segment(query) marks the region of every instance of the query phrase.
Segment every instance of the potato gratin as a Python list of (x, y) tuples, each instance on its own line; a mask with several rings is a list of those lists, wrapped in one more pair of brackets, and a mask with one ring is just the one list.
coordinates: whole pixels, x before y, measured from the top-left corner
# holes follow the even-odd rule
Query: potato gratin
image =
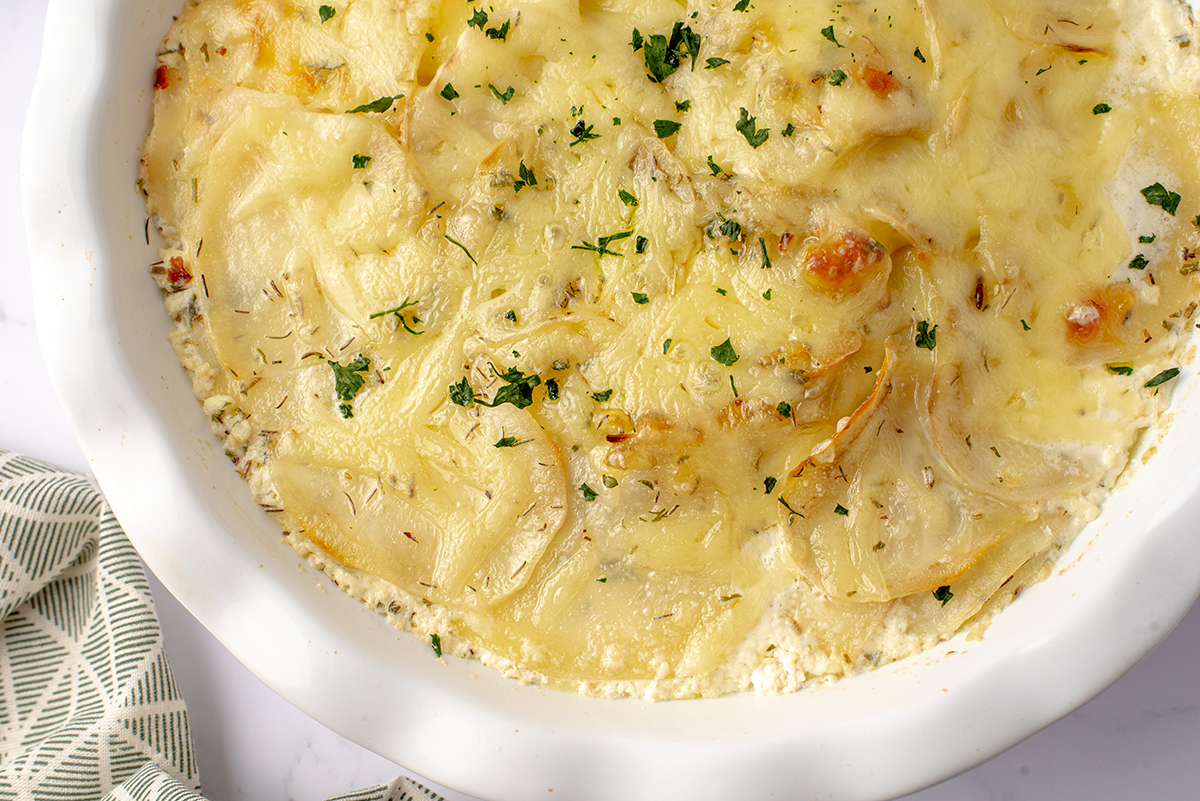
[(1170, 0), (912, 0), (908, 2), (365, 0), (204, 0), (188, 3), (159, 52), (154, 120), (141, 183), (167, 246), (153, 270), (176, 324), (171, 340), (229, 453), (293, 546), (347, 589), (445, 653), (475, 657), (511, 675), (589, 694), (654, 698), (793, 690), (810, 678), (854, 672), (916, 652), (988, 617), (1040, 576), (1113, 485), (1171, 390), (1194, 319), (1200, 204), (1200, 102), (1188, 7)]

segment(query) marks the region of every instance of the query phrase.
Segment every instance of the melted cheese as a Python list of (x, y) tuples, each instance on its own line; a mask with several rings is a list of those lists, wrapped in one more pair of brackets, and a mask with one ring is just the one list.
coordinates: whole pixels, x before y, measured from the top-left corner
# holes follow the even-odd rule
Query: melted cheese
[(294, 545), (404, 624), (518, 675), (590, 692), (664, 696), (794, 688), (811, 676), (858, 670), (918, 650), (999, 608), (1090, 515), (1165, 398), (1146, 382), (1169, 365), (1179, 336), (1191, 326), (1197, 190), (1200, 102), (1171, 88), (1192, 62), (1118, 81), (1143, 54), (1127, 33), (1137, 11), (1097, 0), (803, 4), (758, 0), (744, 8), (664, 2), (463, 2), (203, 0), (184, 9), (160, 53), (155, 122), (144, 161), (143, 187), (169, 245), (155, 272), (179, 324), (173, 338), (220, 433), (264, 503), (280, 513)]

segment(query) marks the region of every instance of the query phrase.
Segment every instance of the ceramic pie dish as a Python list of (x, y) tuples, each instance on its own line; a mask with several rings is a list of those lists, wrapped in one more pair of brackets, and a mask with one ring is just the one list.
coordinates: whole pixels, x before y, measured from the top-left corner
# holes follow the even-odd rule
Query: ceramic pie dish
[(875, 671), (782, 697), (735, 696), (654, 704), (592, 699), (517, 685), (471, 662), (434, 660), (426, 643), (396, 631), (303, 566), (256, 504), (197, 411), (188, 380), (165, 341), (169, 323), (146, 267), (158, 257), (135, 185), (141, 143), (149, 126), (155, 51), (177, 5), (169, 0), (57, 0), (50, 5), (42, 64), (28, 118), (23, 159), (25, 205), (34, 266), (39, 331), (53, 380), (94, 472), (134, 543), (158, 578), (242, 661), (279, 694), (342, 735), (447, 786), (487, 799), (628, 797), (635, 799), (756, 797), (882, 799), (916, 790), (980, 763), (1089, 700), (1145, 655), (1184, 614), (1200, 590), (1200, 533), (1191, 523), (1200, 511), (1200, 469), (1190, 457), (1200, 445), (1200, 406), (1193, 366), (1183, 371), (1169, 415), (1145, 444), (1154, 456), (1125, 479), (1099, 518), (1083, 532), (1047, 581), (1029, 589), (991, 625), (984, 640), (969, 642), (961, 635), (924, 654)]

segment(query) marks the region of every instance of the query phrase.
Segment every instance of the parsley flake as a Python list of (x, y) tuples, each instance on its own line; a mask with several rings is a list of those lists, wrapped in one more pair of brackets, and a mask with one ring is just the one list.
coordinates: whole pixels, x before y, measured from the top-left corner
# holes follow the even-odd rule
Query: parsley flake
[(772, 263), (770, 259), (765, 241), (762, 237), (759, 237), (759, 241), (760, 245), (763, 263), (762, 264), (762, 269), (769, 269), (773, 267)]
[(830, 25), (820, 31), (821, 35), (829, 41), (841, 48), (844, 47), (837, 41), (833, 25)]
[(570, 142), (569, 146), (573, 146), (582, 142), (594, 139), (600, 138), (600, 135), (593, 133), (594, 125), (587, 125), (583, 119), (580, 119), (570, 131), (571, 135), (576, 137), (575, 140)]
[(328, 361), (334, 375), (336, 397), (343, 402), (338, 406), (344, 419), (353, 417), (351, 403), (365, 384), (364, 377), (359, 374), (370, 371), (370, 360), (361, 354), (345, 366), (333, 360)]
[(776, 408), (777, 413), (784, 418), (790, 418), (792, 414), (792, 408), (790, 404), (784, 401), (781, 401)]
[(914, 57), (922, 63), (927, 63), (925, 56), (921, 52), (920, 48), (918, 46), (914, 51)]
[(769, 476), (764, 479), (764, 489), (767, 494), (771, 494), (774, 490), (778, 481), (774, 476)]
[(456, 384), (449, 385), (449, 398), (455, 404), (463, 407), (467, 407), (474, 403), (475, 399), (473, 391), (469, 384), (468, 380), (464, 377)]
[(453, 100), (461, 96), (454, 88), (451, 83), (448, 82), (442, 89), (440, 93), (441, 97), (447, 100)]
[(598, 495), (587, 483), (582, 483), (579, 488), (585, 501), (590, 503), (597, 499)]
[(1021, 319), (1020, 322), (1022, 326), (1024, 331), (1029, 331), (1032, 329), (1024, 319)]
[(717, 176), (723, 172), (723, 168), (716, 163), (711, 154), (707, 158), (707, 164), (711, 171), (713, 176)]
[(1180, 368), (1169, 368), (1161, 372), (1145, 383), (1144, 388), (1154, 388), (1170, 381), (1178, 376), (1180, 372)]
[(519, 166), (519, 179), (514, 180), (514, 192), (517, 193), (523, 188), (527, 186), (536, 186), (538, 182), (533, 171), (526, 166), (522, 160)]
[(494, 445), (495, 448), (511, 448), (517, 445), (517, 441), (516, 437), (506, 436), (497, 441)]
[(1148, 244), (1152, 243), (1157, 239), (1156, 235), (1143, 235), (1138, 238), (1139, 243), (1144, 244)]
[(690, 109), (691, 103), (690, 99), (688, 100), (680, 101), (676, 101), (675, 104), (676, 110), (681, 113), (686, 112)]
[(839, 69), (835, 69), (828, 75), (828, 82), (834, 86), (839, 86), (843, 84), (848, 76), (847, 73)]
[(709, 70), (716, 69), (731, 62), (727, 59), (717, 57), (711, 57), (706, 60), (706, 65), (705, 69)]
[(848, 516), (850, 511), (839, 503), (835, 506), (835, 513), (841, 516)]
[(364, 169), (370, 163), (372, 156), (360, 154), (356, 154), (352, 157), (353, 169)]
[(928, 321), (922, 320), (917, 323), (917, 328), (915, 338), (915, 343), (917, 347), (932, 351), (936, 346), (936, 334), (938, 326), (936, 325), (930, 328)]
[(485, 31), (485, 35), (489, 38), (498, 40), (505, 41), (509, 32), (511, 21), (507, 20), (498, 28), (490, 28)]
[(479, 8), (475, 8), (471, 18), (468, 22), (468, 27), (475, 27), (482, 31), (488, 20), (488, 14)]
[(512, 98), (514, 94), (514, 87), (509, 86), (505, 92), (500, 92), (493, 84), (489, 83), (488, 86), (494, 96), (506, 105)]
[(474, 264), (478, 265), (478, 263), (468, 249), (460, 242), (452, 238), (448, 235), (444, 235), (444, 238), (462, 250), (466, 255)]
[(1160, 183), (1156, 183), (1141, 190), (1141, 193), (1149, 204), (1161, 207), (1170, 215), (1174, 216), (1181, 200), (1181, 195), (1168, 190)]
[(622, 254), (616, 252), (608, 249), (608, 245), (615, 241), (617, 241), (627, 238), (633, 234), (632, 230), (600, 237), (594, 245), (586, 240), (582, 241), (581, 245), (572, 246), (571, 249), (585, 250), (595, 252), (601, 256), (608, 255), (622, 257)]
[(592, 400), (603, 403), (610, 400), (614, 391), (612, 388), (604, 391), (591, 393)]
[(719, 232), (733, 242), (741, 238), (741, 227), (739, 222), (735, 220), (724, 220), (719, 227)]
[(772, 299), (772, 291), (769, 287), (762, 295), (763, 299), (769, 301)]
[(1092, 110), (1093, 115), (1100, 115), (1108, 113), (1112, 110), (1111, 106), (1105, 103), (1097, 103)]
[(430, 639), (431, 646), (437, 658), (441, 658), (442, 654), (441, 641), (438, 633), (432, 633)]
[(710, 349), (710, 354), (713, 359), (724, 366), (729, 367), (736, 363), (739, 357), (731, 343), (731, 339), (727, 338), (724, 342)]
[(649, 241), (647, 237), (643, 236), (638, 236), (635, 241), (635, 252), (638, 254), (645, 254)]
[(734, 7), (734, 11), (742, 12), (746, 12), (750, 5), (750, 0), (738, 0)]
[(1105, 367), (1107, 371), (1114, 375), (1131, 376), (1134, 370), (1132, 363), (1115, 363), (1111, 364), (1106, 364)]
[(327, 5), (321, 5), (318, 11), (320, 20), (322, 24), (333, 18), (336, 14), (336, 10), (334, 7)]
[(643, 47), (644, 41), (643, 37), (639, 30), (636, 27), (632, 32), (632, 38), (630, 44), (634, 52), (639, 50)]
[(678, 69), (684, 56), (690, 56), (692, 70), (694, 70), (699, 53), (701, 38), (699, 34), (694, 33), (690, 27), (685, 27), (682, 22), (675, 22), (670, 38), (657, 34), (650, 36), (648, 40), (644, 40), (644, 57), (646, 67), (649, 71), (647, 76), (653, 83), (662, 83)]
[(1129, 269), (1139, 270), (1143, 270), (1150, 264), (1143, 254), (1138, 254), (1128, 265)]
[(394, 101), (403, 97), (402, 93), (401, 95), (381, 97), (369, 103), (361, 105), (350, 110), (345, 113), (382, 113), (388, 111), (391, 107)]
[(766, 142), (769, 137), (769, 130), (765, 128), (761, 129), (756, 129), (756, 117), (750, 116), (747, 110), (744, 107), (740, 109), (740, 116), (739, 121), (735, 124), (736, 130), (742, 134), (750, 146), (756, 149)]
[(949, 585), (938, 587), (933, 593), (935, 599), (941, 602), (941, 606), (945, 606), (954, 596), (950, 589)]
[(796, 130), (795, 124), (789, 122), (787, 126), (780, 132), (783, 137), (792, 137)]
[(634, 208), (638, 206), (638, 202), (637, 197), (623, 189), (619, 189), (618, 192), (619, 199), (628, 207)]
[(673, 344), (673, 339), (669, 338), (664, 341), (662, 348), (663, 355), (667, 354), (671, 348)]
[(656, 135), (660, 140), (676, 134), (681, 129), (682, 125), (680, 122), (659, 119), (654, 121), (654, 128)]
[(649, 303), (649, 297), (647, 294), (636, 292), (632, 292), (632, 297), (635, 303), (639, 305), (644, 305)]

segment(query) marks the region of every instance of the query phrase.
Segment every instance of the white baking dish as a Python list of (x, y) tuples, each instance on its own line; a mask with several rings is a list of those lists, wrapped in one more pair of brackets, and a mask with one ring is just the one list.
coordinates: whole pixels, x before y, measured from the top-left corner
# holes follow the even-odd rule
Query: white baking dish
[(302, 565), (223, 455), (165, 338), (169, 324), (147, 266), (158, 257), (135, 183), (141, 141), (148, 130), (155, 52), (180, 0), (52, 0), (42, 64), (28, 118), (23, 157), (23, 185), (34, 268), (39, 332), (57, 390), (100, 483), (138, 550), (167, 587), (249, 668), (298, 707), (345, 736), (442, 784), (488, 799), (569, 798), (573, 799), (888, 798), (932, 784), (994, 755), (1085, 702), (1121, 675), (1165, 636), (1200, 592), (1200, 431), (1200, 394), (1194, 366), (1184, 368), (1164, 430), (1151, 436), (1158, 453), (1126, 481), (1045, 583), (1029, 589), (994, 622), (983, 641), (967, 642), (961, 636), (918, 658), (783, 698), (745, 696), (654, 704), (590, 699), (519, 686), (472, 662), (435, 660), (427, 644), (397, 631), (344, 595)]

